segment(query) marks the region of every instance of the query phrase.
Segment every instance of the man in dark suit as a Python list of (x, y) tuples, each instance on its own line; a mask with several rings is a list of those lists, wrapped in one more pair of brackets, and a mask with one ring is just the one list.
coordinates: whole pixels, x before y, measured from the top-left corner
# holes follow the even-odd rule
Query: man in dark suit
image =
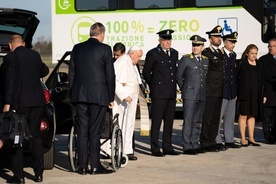
[(203, 114), (203, 119), (200, 138), (200, 142), (203, 149), (204, 149), (208, 152), (216, 152), (220, 150), (225, 150), (225, 147), (216, 147), (216, 139), (215, 141), (217, 135), (220, 118), (220, 112), (221, 108), (224, 89), (225, 68), (224, 67), (223, 55), (219, 47), (221, 44), (221, 33), (222, 29), (221, 26), (217, 26), (210, 31), (205, 33), (208, 34), (211, 45), (203, 50), (202, 55), (207, 56), (209, 60), (209, 65), (207, 74), (206, 79), (206, 107)]
[[(225, 88), (223, 96), (223, 100), (220, 115), (220, 123), (218, 129), (218, 133), (216, 139), (217, 146), (218, 145), (222, 147), (225, 146), (227, 148), (239, 148), (242, 146), (235, 144), (234, 139), (234, 130), (235, 112), (237, 92), (236, 77), (237, 70), (236, 63), (236, 53), (234, 52), (234, 48), (237, 41), (237, 37), (238, 33), (237, 32), (233, 32), (233, 33), (223, 36), (223, 40), (224, 46), (222, 49), (225, 65)], [(223, 119), (223, 129), (224, 145), (220, 131), (221, 127), (221, 122)]]
[[(144, 67), (142, 73), (146, 82), (150, 88), (150, 95), (152, 103), (151, 106), (151, 115), (152, 119), (151, 128), (151, 151), (153, 156), (176, 155), (178, 155), (178, 153), (174, 151), (171, 140), (172, 136), (172, 130), (175, 110), (176, 100), (176, 66), (178, 59), (178, 53), (175, 49), (171, 48), (171, 42), (173, 30), (164, 30), (157, 33), (159, 36), (159, 45), (147, 52)], [(163, 154), (160, 150), (158, 142), (161, 123), (163, 118), (164, 121), (162, 145), (163, 149)]]
[(276, 140), (276, 38), (272, 38), (271, 40), (270, 38), (268, 45), (269, 53), (268, 53), (260, 58), (259, 60), (263, 67), (266, 74), (265, 73), (266, 79), (264, 84), (264, 88), (263, 115), (263, 121), (262, 119), (264, 137), (267, 144), (275, 144)]
[(78, 154), (80, 168), (79, 173), (83, 175), (88, 173), (88, 155), (90, 159), (91, 174), (103, 174), (113, 172), (103, 167), (100, 162), (100, 139), (104, 124), (107, 107), (112, 108), (114, 104), (113, 104), (115, 92), (115, 78), (111, 46), (102, 43), (105, 36), (105, 28), (103, 24), (96, 22), (90, 27), (90, 37), (87, 41), (75, 45), (72, 52), (69, 68), (69, 80), (71, 95), (71, 102), (75, 105), (77, 114), (77, 132), (78, 138), (77, 142)]
[(202, 122), (202, 117), (204, 110), (205, 106), (206, 94), (206, 75), (208, 67), (209, 61), (207, 57), (201, 55), (202, 51), (204, 48), (204, 43), (207, 40), (197, 35), (193, 35), (190, 39), (192, 42), (192, 53), (184, 56), (180, 60), (178, 65), (176, 77), (177, 83), (182, 92), (183, 106), (183, 126), (182, 130), (183, 150), (184, 150), (183, 154), (194, 155), (205, 152), (205, 150), (201, 149), (199, 143), (200, 133), (200, 129)]
[[(39, 53), (24, 47), (25, 44), (20, 35), (13, 35), (9, 43), (11, 52), (4, 57), (3, 61), (5, 68), (5, 78), (4, 107), (3, 111), (7, 112), (11, 110), (15, 110), (19, 113), (25, 114), (29, 122), (30, 133), (32, 137), (30, 140), (31, 149), (33, 158), (33, 167), (35, 175), (34, 182), (42, 182), (43, 178), (43, 165), (44, 167), (43, 148), (40, 130), (40, 124), (45, 105), (45, 99), (41, 84), (40, 78), (44, 77), (49, 73), (49, 69), (41, 60)], [(7, 183), (24, 183), (23, 162), (23, 149), (21, 147), (11, 149), (11, 159), (12, 169), (14, 176), (7, 180)]]

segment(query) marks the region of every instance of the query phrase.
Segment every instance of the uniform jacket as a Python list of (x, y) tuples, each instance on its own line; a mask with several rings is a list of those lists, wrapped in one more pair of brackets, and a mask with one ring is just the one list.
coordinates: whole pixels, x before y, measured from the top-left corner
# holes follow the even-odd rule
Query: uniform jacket
[(93, 38), (89, 38), (88, 40), (82, 43), (75, 45), (73, 49), (71, 54), (71, 58), (69, 68), (69, 83), (71, 95), (71, 102), (80, 102), (93, 103), (104, 106), (108, 106), (110, 102), (114, 102), (115, 88), (115, 76), (112, 55), (111, 47), (98, 41), (98, 40)]
[(149, 86), (150, 88), (150, 97), (152, 98), (171, 99), (176, 98), (176, 73), (178, 57), (178, 51), (172, 48), (170, 48), (170, 56), (167, 55), (162, 49), (160, 45), (159, 45), (155, 48), (154, 48), (147, 52), (144, 67), (142, 73), (145, 80)]
[(207, 57), (209, 60), (208, 72), (206, 78), (206, 96), (219, 97), (221, 97), (222, 98), (224, 93), (225, 77), (225, 65), (223, 55), (221, 51), (219, 52), (215, 51), (211, 46), (209, 47), (204, 49), (202, 53), (202, 55), (207, 56)]
[(199, 61), (195, 58), (193, 54), (189, 54), (182, 57), (178, 64), (177, 72), (176, 77), (177, 83), (182, 92), (182, 99), (194, 100), (201, 101), (205, 101), (206, 99), (206, 75), (208, 67), (209, 61), (207, 57), (203, 56), (201, 57), (201, 61)]
[[(115, 93), (117, 97), (118, 97), (120, 102), (124, 100), (128, 96), (132, 97), (133, 95), (137, 95), (138, 98), (139, 90), (139, 86), (140, 76), (137, 69), (135, 65), (132, 64), (132, 61), (128, 54), (126, 54), (118, 58), (114, 64), (116, 79), (116, 88)], [(117, 100), (116, 96), (114, 100)]]
[(224, 58), (225, 66), (225, 88), (223, 98), (226, 99), (230, 100), (235, 99), (237, 95), (236, 88), (237, 88), (236, 81), (237, 66), (236, 63), (236, 56), (237, 56), (235, 52), (231, 52), (232, 56), (228, 55), (224, 49), (222, 49), (223, 54)]
[(265, 72), (265, 76), (264, 91), (264, 97), (268, 98), (267, 99), (266, 104), (265, 102), (264, 106), (276, 106), (276, 61), (270, 53), (267, 54), (261, 57), (260, 58), (259, 60), (263, 67), (263, 71)]
[(45, 106), (45, 99), (41, 84), (40, 78), (45, 77), (49, 73), (49, 69), (42, 61), (40, 56), (38, 52), (29, 49), (22, 46), (16, 48), (13, 52), (8, 53), (4, 58), (3, 61), (5, 69), (5, 75), (4, 104), (10, 104), (13, 109), (31, 107)]

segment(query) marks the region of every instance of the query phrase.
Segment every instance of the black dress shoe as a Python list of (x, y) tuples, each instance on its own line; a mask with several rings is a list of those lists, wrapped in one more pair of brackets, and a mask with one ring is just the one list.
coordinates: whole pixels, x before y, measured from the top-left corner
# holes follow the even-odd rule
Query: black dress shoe
[(261, 146), (261, 145), (255, 142), (250, 142), (252, 141), (248, 140), (248, 145), (257, 146)]
[(78, 171), (79, 174), (82, 175), (86, 175), (88, 173), (88, 169), (86, 168), (80, 168)]
[(242, 143), (242, 141), (240, 141), (241, 147), (248, 147), (248, 143)]
[(196, 152), (200, 154), (206, 153), (206, 150), (202, 148), (198, 148), (194, 150), (196, 151)]
[(97, 168), (92, 168), (90, 174), (94, 175), (99, 174), (109, 174), (113, 172), (112, 170), (109, 170), (105, 168), (102, 166), (101, 166)]
[(205, 147), (204, 148), (206, 152), (219, 152), (218, 148), (216, 146), (212, 145), (211, 146)]
[(192, 155), (196, 155), (199, 153), (194, 149), (187, 149), (189, 150), (185, 150), (183, 153), (183, 154)]
[(164, 157), (164, 154), (161, 152), (152, 152), (152, 156), (159, 157)]
[(241, 145), (236, 144), (233, 142), (231, 143), (225, 143), (225, 146), (228, 148), (241, 148)]
[(37, 182), (43, 182), (43, 176), (41, 175), (35, 175), (34, 181)]
[(10, 178), (6, 181), (6, 183), (19, 184), (25, 184), (25, 182), (24, 178), (22, 178), (20, 179), (15, 176), (14, 176)]
[(220, 151), (226, 151), (228, 148), (221, 143), (219, 143), (214, 146)]
[(180, 153), (179, 152), (171, 151), (169, 152), (164, 152), (164, 155), (180, 155)]
[(130, 160), (134, 161), (138, 159), (135, 155), (134, 157), (134, 154), (127, 154), (128, 158), (128, 160)]

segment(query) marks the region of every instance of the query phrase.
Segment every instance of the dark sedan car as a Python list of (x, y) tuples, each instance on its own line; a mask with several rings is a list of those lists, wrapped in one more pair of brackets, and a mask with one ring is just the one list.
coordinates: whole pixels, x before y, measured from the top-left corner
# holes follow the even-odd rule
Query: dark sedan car
[(71, 52), (67, 51), (58, 62), (45, 83), (49, 90), (53, 101), (55, 106), (56, 114), (57, 129), (57, 133), (69, 133), (74, 123), (76, 114), (74, 106), (71, 104), (69, 88), (68, 71), (69, 59)]
[[(12, 34), (17, 34), (21, 35), (25, 43), (25, 47), (32, 48), (32, 39), (38, 25), (39, 21), (36, 16), (35, 12), (24, 10), (18, 9), (0, 8), (0, 64), (2, 64), (2, 60), (5, 55), (10, 51), (8, 44), (10, 38)], [(54, 166), (54, 143), (56, 126), (55, 109), (52, 100), (51, 100), (49, 91), (45, 84), (41, 80), (41, 86), (44, 92), (45, 100), (45, 110), (43, 118), (41, 122), (41, 132), (43, 140), (44, 156), (44, 169), (52, 169)], [(28, 156), (30, 152), (28, 143), (30, 142), (26, 141), (24, 143), (24, 155)], [(0, 104), (0, 108), (2, 108), (1, 103)], [(0, 98), (2, 98), (2, 95), (0, 95)], [(1, 89), (3, 86), (1, 84)]]

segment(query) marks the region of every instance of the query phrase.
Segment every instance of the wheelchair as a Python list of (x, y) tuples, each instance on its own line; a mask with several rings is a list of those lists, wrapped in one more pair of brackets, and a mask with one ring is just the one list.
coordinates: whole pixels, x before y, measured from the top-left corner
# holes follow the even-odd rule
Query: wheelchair
[[(101, 154), (111, 159), (111, 163), (108, 165), (116, 172), (120, 167), (124, 167), (127, 163), (128, 161), (128, 157), (124, 154), (123, 153), (123, 145), (122, 132), (119, 126), (118, 120), (119, 114), (117, 113), (113, 118), (112, 115), (112, 110), (108, 110), (106, 114), (104, 127), (103, 131), (101, 135), (101, 140), (104, 140), (101, 142), (101, 146), (110, 140), (110, 144), (111, 154), (107, 153), (106, 151), (101, 148)], [(75, 116), (74, 124), (71, 129), (68, 139), (68, 153), (69, 161), (71, 168), (72, 171), (75, 172), (78, 170), (79, 166), (78, 162), (77, 143), (77, 138), (76, 123), (77, 119)]]

